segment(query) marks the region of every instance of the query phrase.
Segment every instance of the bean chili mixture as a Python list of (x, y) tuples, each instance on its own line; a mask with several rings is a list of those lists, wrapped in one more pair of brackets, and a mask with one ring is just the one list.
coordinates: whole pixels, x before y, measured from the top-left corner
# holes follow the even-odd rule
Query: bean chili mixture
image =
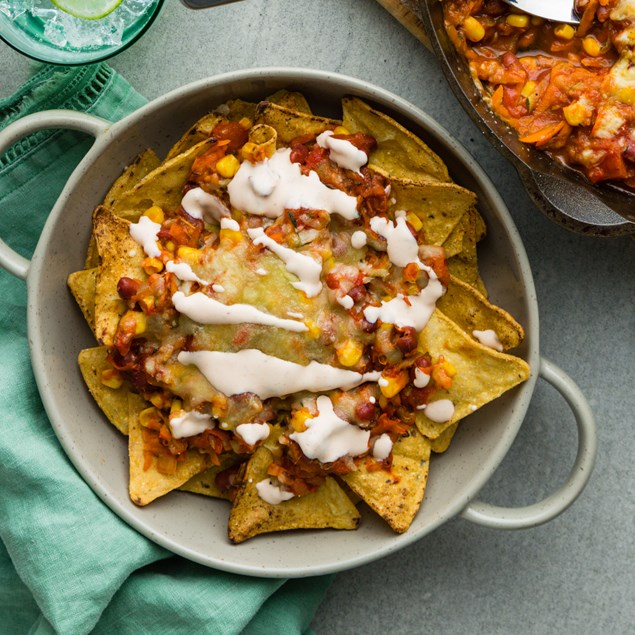
[(635, 188), (635, 2), (631, 0), (578, 0), (577, 7), (581, 20), (577, 26), (552, 22), (520, 12), (499, 0), (443, 0), (446, 31), (458, 51), (468, 59), (472, 75), (494, 113), (517, 131), (520, 140), (548, 153), (551, 157), (581, 171), (592, 182), (613, 181)]

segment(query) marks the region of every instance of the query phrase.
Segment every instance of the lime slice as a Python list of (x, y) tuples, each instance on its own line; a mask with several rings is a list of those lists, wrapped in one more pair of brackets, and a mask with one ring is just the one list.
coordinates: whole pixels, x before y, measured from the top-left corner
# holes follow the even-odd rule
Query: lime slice
[(83, 19), (94, 20), (102, 18), (109, 14), (120, 5), (123, 0), (50, 0), (53, 4), (63, 11), (75, 17)]

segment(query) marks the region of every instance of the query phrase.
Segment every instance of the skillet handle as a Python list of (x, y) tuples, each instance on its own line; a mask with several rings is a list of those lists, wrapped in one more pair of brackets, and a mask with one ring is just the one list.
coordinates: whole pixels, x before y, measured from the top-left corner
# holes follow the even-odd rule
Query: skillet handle
[[(91, 135), (96, 138), (105, 133), (110, 126), (110, 122), (95, 116), (80, 112), (69, 110), (48, 110), (28, 115), (12, 123), (0, 132), (0, 155), (7, 151), (15, 142), (32, 133), (45, 129), (68, 129), (81, 131)], [(4, 241), (0, 239), (0, 267), (19, 278), (26, 280), (30, 263), (28, 259), (22, 256), (8, 246)]]
[(572, 379), (553, 363), (541, 356), (539, 375), (557, 389), (566, 400), (574, 414), (578, 430), (578, 450), (574, 465), (566, 482), (558, 489), (542, 501), (525, 507), (511, 508), (500, 507), (479, 501), (474, 501), (468, 504), (461, 514), (463, 518), (484, 526), (501, 529), (519, 529), (533, 527), (548, 522), (566, 510), (578, 497), (589, 480), (595, 460), (597, 448), (597, 434), (594, 417), (586, 399)]

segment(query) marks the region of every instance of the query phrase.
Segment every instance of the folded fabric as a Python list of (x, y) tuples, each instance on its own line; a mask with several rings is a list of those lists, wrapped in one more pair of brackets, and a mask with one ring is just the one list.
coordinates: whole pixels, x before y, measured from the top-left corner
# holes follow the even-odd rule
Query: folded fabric
[[(290, 581), (247, 577), (216, 571), (175, 556), (136, 532), (104, 505), (74, 469), (57, 441), (40, 400), (30, 364), (26, 327), (26, 284), (0, 269), (0, 297), (4, 298), (0, 315), (0, 410), (3, 414), (0, 426), (0, 629), (2, 633), (54, 633), (78, 635), (85, 633), (224, 633), (304, 633), (310, 631), (310, 621), (331, 580), (328, 576)], [(68, 177), (92, 142), (80, 132), (41, 131), (17, 143), (0, 160), (0, 237), (22, 255), (30, 258), (47, 215)], [(114, 121), (141, 106), (146, 100), (109, 66), (102, 64), (76, 68), (39, 66), (31, 79), (14, 96), (0, 101), (0, 129), (26, 114), (50, 108), (66, 108), (84, 111)]]

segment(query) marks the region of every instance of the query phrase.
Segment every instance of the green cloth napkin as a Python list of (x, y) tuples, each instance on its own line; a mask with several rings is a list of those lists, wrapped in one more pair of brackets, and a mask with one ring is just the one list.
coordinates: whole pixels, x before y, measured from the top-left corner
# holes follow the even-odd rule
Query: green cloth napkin
[[(162, 634), (199, 633), (293, 634), (310, 632), (309, 624), (332, 578), (320, 577), (289, 581), (248, 577), (220, 572), (172, 555), (125, 524), (101, 502), (73, 468), (56, 439), (39, 398), (30, 363), (26, 329), (26, 284), (0, 269), (0, 413), (0, 632), (9, 634), (34, 633)], [(47, 215), (71, 172), (92, 142), (80, 132), (41, 131), (18, 143), (0, 159), (0, 237), (22, 255), (30, 258)], [(81, 110), (114, 121), (143, 105), (146, 100), (109, 66), (101, 64), (77, 68), (38, 66), (32, 78), (12, 97), (0, 101), (0, 129), (30, 112), (54, 108)]]

